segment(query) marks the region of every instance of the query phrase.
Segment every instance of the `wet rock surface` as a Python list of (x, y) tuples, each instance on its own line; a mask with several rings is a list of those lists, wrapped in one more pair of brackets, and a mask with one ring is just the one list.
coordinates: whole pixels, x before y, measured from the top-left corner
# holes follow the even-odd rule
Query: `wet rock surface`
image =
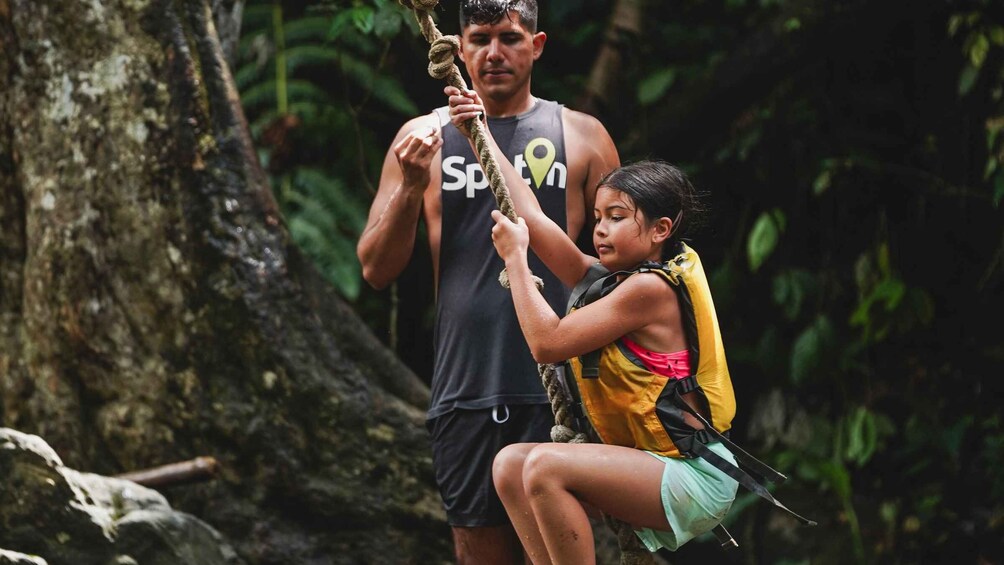
[(65, 467), (57, 453), (40, 437), (0, 427), (0, 537), (0, 565), (170, 565), (182, 563), (190, 565), (243, 565), (235, 552), (216, 530), (194, 516), (174, 510), (160, 493), (129, 481), (82, 472)]

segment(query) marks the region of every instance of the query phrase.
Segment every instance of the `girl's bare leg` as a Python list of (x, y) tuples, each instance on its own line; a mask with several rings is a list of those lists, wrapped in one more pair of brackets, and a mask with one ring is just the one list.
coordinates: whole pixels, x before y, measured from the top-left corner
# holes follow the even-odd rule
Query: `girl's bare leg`
[(529, 558), (537, 565), (547, 565), (551, 563), (542, 537), (528, 500), (523, 483), (523, 468), (527, 457), (533, 448), (541, 444), (523, 443), (509, 445), (501, 450), (495, 457), (493, 467), (493, 480), (499, 496)]
[(595, 562), (594, 543), (590, 522), (582, 503), (593, 506), (610, 515), (638, 527), (668, 530), (669, 526), (661, 503), (661, 483), (664, 467), (662, 462), (641, 451), (630, 448), (598, 444), (539, 444), (528, 451), (523, 464), (523, 483), (534, 523), (543, 539), (551, 563), (580, 565)]

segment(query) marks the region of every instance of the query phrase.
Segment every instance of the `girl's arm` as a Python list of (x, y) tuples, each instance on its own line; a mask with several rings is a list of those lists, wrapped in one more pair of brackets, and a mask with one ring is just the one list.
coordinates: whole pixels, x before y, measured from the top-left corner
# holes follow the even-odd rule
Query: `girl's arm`
[[(572, 288), (584, 276), (587, 270), (597, 259), (582, 253), (561, 227), (544, 214), (531, 188), (502, 153), (485, 126), (489, 144), (504, 177), (517, 214), (525, 219), (530, 232), (530, 244), (533, 250), (552, 273), (567, 287)], [(476, 93), (472, 89), (463, 94), (457, 87), (445, 87), (444, 92), (449, 96), (451, 121), (470, 140), (471, 134), (463, 124), (470, 118), (478, 119), (484, 115), (484, 109)], [(587, 210), (586, 214), (593, 214), (592, 210)]]
[(525, 223), (521, 217), (516, 225), (497, 210), (491, 213), (496, 223), (492, 235), (496, 249), (505, 262), (514, 303), (520, 325), (533, 356), (538, 363), (554, 363), (601, 348), (625, 335), (653, 324), (663, 324), (679, 316), (679, 307), (675, 294), (659, 276), (654, 274), (637, 274), (629, 277), (608, 295), (561, 318), (556, 315), (534, 285), (526, 257), (530, 237)]

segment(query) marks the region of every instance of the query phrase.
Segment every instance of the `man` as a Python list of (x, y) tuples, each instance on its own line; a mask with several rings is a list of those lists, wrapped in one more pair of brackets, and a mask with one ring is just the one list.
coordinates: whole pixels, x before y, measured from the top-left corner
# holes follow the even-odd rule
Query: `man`
[[(404, 270), (413, 252), (420, 215), (425, 221), (436, 280), (437, 306), (432, 402), (427, 415), (437, 481), (453, 531), (457, 563), (482, 565), (523, 563), (522, 550), (491, 482), (493, 456), (508, 443), (548, 441), (553, 417), (533, 360), (520, 332), (509, 292), (496, 282), (503, 265), (492, 246), (490, 212), (497, 204), (467, 139), (451, 124), (444, 107), (435, 112), (410, 120), (401, 128), (385, 158), (378, 190), (357, 249), (366, 281), (376, 288), (386, 287)], [(533, 187), (544, 211), (575, 238), (592, 224), (596, 181), (620, 163), (616, 149), (605, 128), (594, 118), (533, 97), (530, 88), (531, 67), (543, 50), (547, 35), (536, 30), (537, 0), (462, 0), (461, 5), (461, 59), (486, 109), (490, 131), (502, 150)], [(567, 294), (557, 279), (534, 257), (530, 266), (544, 281), (549, 305), (562, 315)]]

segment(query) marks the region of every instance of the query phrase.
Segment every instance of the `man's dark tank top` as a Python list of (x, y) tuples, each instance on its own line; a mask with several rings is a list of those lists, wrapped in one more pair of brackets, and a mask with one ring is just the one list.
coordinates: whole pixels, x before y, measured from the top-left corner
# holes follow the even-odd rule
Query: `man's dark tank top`
[[(468, 140), (450, 123), (445, 107), (435, 110), (442, 125), (442, 224), (434, 346), (435, 357), (429, 420), (457, 408), (474, 409), (510, 404), (547, 403), (547, 398), (534, 361), (520, 329), (510, 293), (497, 282), (505, 263), (496, 253), (491, 237), (491, 211), (498, 206)], [(562, 107), (558, 103), (537, 99), (530, 111), (515, 117), (489, 119), (489, 128), (501, 150), (532, 188), (544, 212), (561, 227), (566, 227), (566, 188), (568, 177), (562, 122)], [(568, 292), (531, 251), (528, 262), (533, 273), (544, 280), (544, 296), (554, 311), (562, 315)]]

